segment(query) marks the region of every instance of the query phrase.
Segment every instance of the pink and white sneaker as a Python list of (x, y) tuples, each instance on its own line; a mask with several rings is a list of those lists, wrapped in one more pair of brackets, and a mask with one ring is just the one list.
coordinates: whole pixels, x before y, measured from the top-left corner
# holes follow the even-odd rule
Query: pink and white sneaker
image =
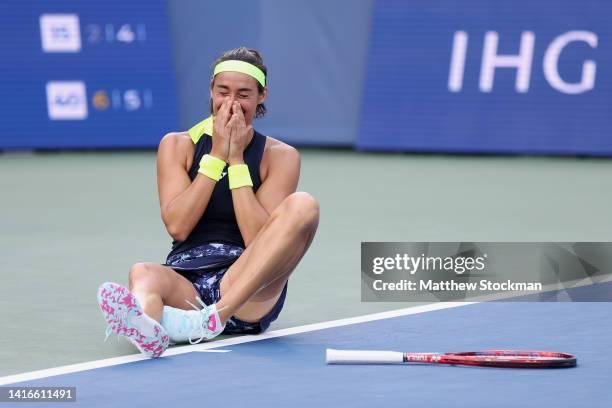
[(108, 326), (106, 334), (107, 339), (111, 332), (125, 337), (144, 354), (154, 357), (159, 357), (169, 346), (169, 337), (165, 330), (158, 322), (146, 315), (135, 296), (125, 287), (112, 282), (106, 282), (99, 287), (97, 294), (97, 300)]

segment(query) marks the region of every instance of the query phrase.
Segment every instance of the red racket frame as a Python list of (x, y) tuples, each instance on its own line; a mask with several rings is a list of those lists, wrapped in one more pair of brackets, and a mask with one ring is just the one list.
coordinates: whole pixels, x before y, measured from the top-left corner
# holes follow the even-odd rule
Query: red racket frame
[(577, 365), (577, 358), (573, 355), (564, 353), (544, 351), (526, 350), (482, 350), (484, 351), (461, 352), (440, 354), (432, 353), (403, 353), (403, 359), (405, 363), (423, 363), (478, 366), (512, 368), (560, 368), (573, 367)]

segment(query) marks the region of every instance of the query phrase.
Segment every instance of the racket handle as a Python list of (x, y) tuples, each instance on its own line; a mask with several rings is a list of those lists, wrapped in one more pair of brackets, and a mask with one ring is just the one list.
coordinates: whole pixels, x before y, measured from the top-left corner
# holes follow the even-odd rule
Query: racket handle
[(387, 351), (354, 350), (346, 350), (326, 349), (326, 363), (329, 364), (403, 364), (403, 353), (399, 352)]

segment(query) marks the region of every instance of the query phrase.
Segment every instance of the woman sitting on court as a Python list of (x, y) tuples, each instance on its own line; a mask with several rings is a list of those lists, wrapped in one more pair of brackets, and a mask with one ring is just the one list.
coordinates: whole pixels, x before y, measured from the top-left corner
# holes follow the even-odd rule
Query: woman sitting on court
[(293, 147), (254, 131), (252, 120), (265, 114), (266, 84), (267, 71), (259, 52), (243, 47), (225, 52), (215, 63), (210, 88), (210, 104), (211, 116), (185, 132), (167, 134), (160, 142), (157, 158), (157, 171), (161, 216), (168, 232), (174, 240), (165, 264), (137, 263), (129, 270), (129, 289), (114, 283), (106, 282), (98, 289), (98, 301), (108, 325), (107, 338), (111, 331), (128, 338), (140, 351), (154, 357), (160, 356), (171, 342), (198, 342), (211, 339), (220, 334), (261, 333), (277, 318), (283, 306), (289, 277), (311, 243), (318, 224), (319, 206), (310, 194), (296, 191), (300, 169), (300, 156)]

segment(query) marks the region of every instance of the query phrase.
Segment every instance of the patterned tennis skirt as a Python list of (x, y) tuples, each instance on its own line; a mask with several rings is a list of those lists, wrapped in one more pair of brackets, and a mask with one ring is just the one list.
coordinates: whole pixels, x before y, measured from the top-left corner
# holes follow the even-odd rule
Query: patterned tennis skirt
[[(221, 243), (211, 243), (200, 246), (191, 249), (168, 257), (165, 265), (170, 267), (190, 281), (203, 302), (207, 305), (216, 304), (220, 298), (220, 285), (221, 279), (230, 267), (239, 257), (243, 251), (242, 247)], [(258, 322), (245, 322), (232, 316), (227, 322), (223, 334), (258, 334), (264, 332), (270, 325), (272, 321), (276, 320), (283, 307), (287, 290), (286, 284), (282, 293), (272, 310)]]

